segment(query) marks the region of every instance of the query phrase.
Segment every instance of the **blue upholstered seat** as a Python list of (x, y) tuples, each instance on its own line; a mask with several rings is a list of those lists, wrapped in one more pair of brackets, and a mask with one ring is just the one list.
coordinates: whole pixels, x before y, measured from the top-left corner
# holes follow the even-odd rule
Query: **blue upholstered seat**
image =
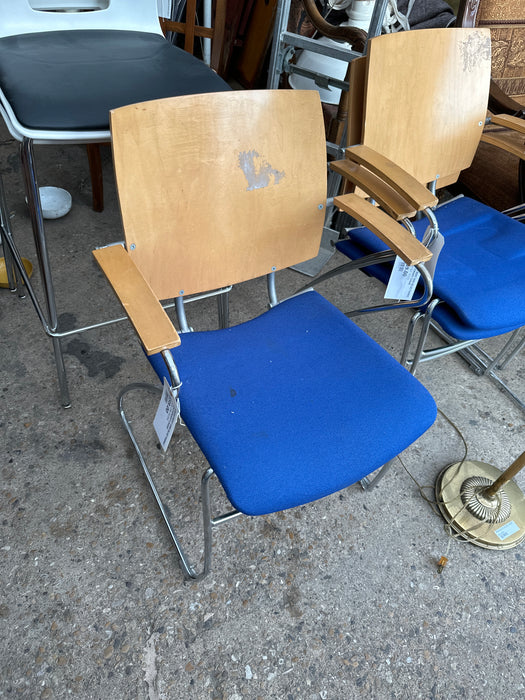
[[(182, 416), (216, 474), (235, 508), (247, 514), (256, 515), (282, 510), (318, 499), (352, 484), (390, 460), (420, 436), (435, 421), (436, 407), (432, 398), (421, 384), (341, 312), (314, 291), (284, 301), (256, 319), (228, 329), (183, 334), (181, 346), (172, 351), (182, 379), (180, 395)], [(160, 378), (166, 375), (165, 364), (160, 354), (149, 357)], [(257, 405), (258, 423), (253, 425), (253, 407)]]
[[(436, 307), (433, 317), (448, 334), (460, 340), (480, 339), (506, 333), (525, 325), (525, 228), (523, 224), (479, 202), (463, 196), (442, 206), (435, 212), (445, 243), (438, 261), (434, 282), (434, 295), (445, 302)], [(373, 251), (384, 250), (384, 245), (366, 227), (350, 231), (350, 239), (337, 242), (337, 248), (353, 260)], [(391, 267), (385, 266), (377, 267), (366, 269), (383, 281), (387, 282)], [(428, 222), (425, 218), (414, 223), (418, 238), (422, 238)]]
[(0, 85), (19, 121), (27, 128), (49, 130), (90, 130), (109, 129), (109, 110), (125, 105), (169, 96), (229, 90), (229, 85), (201, 61), (166, 41), (161, 35), (145, 32), (89, 29), (89, 30), (52, 31), (17, 35), (0, 38)]

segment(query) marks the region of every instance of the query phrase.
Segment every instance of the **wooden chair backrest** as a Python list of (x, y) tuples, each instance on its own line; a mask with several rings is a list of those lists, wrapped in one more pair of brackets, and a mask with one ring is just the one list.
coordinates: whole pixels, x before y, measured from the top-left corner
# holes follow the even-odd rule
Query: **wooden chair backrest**
[(506, 95), (525, 105), (525, 0), (460, 0), (457, 16), (457, 25), (465, 27), (485, 27), (490, 28), (492, 41), (492, 78), (500, 90)]
[(448, 184), (457, 178), (461, 170), (470, 166), (480, 139), (486, 114), (490, 77), (490, 37), (488, 29), (452, 29), (415, 30), (384, 35), (370, 39), (366, 61), (366, 75), (364, 83), (362, 137), (361, 142), (394, 161), (423, 183), (427, 184), (437, 179)]
[(217, 0), (213, 3), (214, 9), (213, 27), (206, 27), (196, 24), (196, 16), (197, 0), (187, 0), (185, 9), (186, 17), (184, 22), (177, 22), (164, 18), (159, 18), (161, 28), (164, 33), (169, 31), (184, 34), (184, 49), (193, 55), (194, 51), (195, 38), (211, 38), (211, 50), (210, 67), (220, 74), (223, 72), (222, 50), (224, 41), (226, 18), (227, 0)]
[(299, 263), (317, 255), (323, 226), (326, 195), (326, 154), (322, 113), (318, 93), (314, 91), (258, 90), (182, 96), (122, 107), (111, 112), (112, 145), (119, 198), (128, 252), (160, 300), (224, 287)]

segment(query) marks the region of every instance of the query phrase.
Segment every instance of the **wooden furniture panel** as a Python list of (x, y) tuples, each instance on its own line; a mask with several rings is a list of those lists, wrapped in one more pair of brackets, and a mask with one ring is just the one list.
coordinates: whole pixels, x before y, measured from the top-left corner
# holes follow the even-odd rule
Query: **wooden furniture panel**
[[(127, 246), (131, 257), (159, 299), (218, 288), (268, 273), (314, 257), (318, 251), (323, 224), (326, 193), (326, 162), (324, 130), (319, 95), (312, 91), (253, 91), (194, 95), (123, 107), (111, 113), (113, 153)], [(262, 105), (277, 116), (271, 124), (262, 117)], [(145, 189), (143, 182), (156, 181), (159, 187)], [(191, 242), (203, 238), (208, 244), (197, 248)], [(305, 179), (304, 172), (317, 174)]]
[[(490, 71), (490, 35), (488, 29), (481, 29), (466, 36), (462, 29), (429, 29), (402, 33), (395, 48), (388, 45), (389, 35), (376, 38), (369, 48), (366, 98), (366, 111), (371, 118), (365, 118), (363, 130), (363, 143), (395, 162), (424, 184), (458, 172), (470, 165), (480, 139), (486, 114)], [(449, 67), (459, 67), (464, 78), (460, 85), (446, 80)], [(458, 111), (449, 109), (450, 104), (467, 107), (471, 119), (458, 118)], [(384, 112), (396, 116), (387, 123), (376, 116)], [(421, 42), (424, 38), (425, 65), (420, 64)], [(448, 62), (437, 58), (444, 49)], [(436, 68), (432, 73), (427, 70), (428, 64)], [(406, 64), (413, 69), (407, 73)], [(472, 59), (476, 54), (480, 60)], [(414, 109), (415, 100), (418, 108)]]

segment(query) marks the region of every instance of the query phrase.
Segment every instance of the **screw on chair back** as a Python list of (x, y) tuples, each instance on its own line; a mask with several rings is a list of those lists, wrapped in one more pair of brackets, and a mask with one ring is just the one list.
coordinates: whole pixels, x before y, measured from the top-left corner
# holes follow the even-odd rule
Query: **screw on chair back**
[[(313, 257), (317, 254), (323, 224), (326, 193), (326, 157), (318, 96), (304, 90), (299, 99), (273, 91), (256, 91), (248, 93), (197, 95), (120, 108), (111, 113), (113, 156), (128, 253), (160, 300), (214, 289), (272, 272)], [(272, 122), (261, 120), (260, 113), (273, 113)], [(155, 188), (144, 188), (144, 180), (159, 183)], [(236, 126), (234, 131), (225, 127), (233, 118)], [(293, 131), (288, 127), (291, 119), (295, 125)]]

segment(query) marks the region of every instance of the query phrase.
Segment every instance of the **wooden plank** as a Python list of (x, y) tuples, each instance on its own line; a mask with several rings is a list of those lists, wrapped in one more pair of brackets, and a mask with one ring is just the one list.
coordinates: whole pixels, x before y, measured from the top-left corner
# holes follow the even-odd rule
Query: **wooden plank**
[(520, 133), (525, 134), (525, 120), (518, 117), (505, 114), (501, 114), (497, 115), (493, 115), (491, 118), (491, 123), (497, 125), (505, 127), (512, 130)]
[(165, 312), (157, 298), (131, 259), (127, 251), (120, 245), (98, 249), (93, 251), (94, 256), (121, 302), (148, 355), (154, 354), (180, 345), (180, 338), (170, 319)]
[(272, 40), (272, 33), (277, 5), (277, 0), (257, 0), (251, 13), (248, 25), (240, 54), (235, 62), (235, 75), (243, 87), (251, 89), (259, 79), (267, 52)]
[(334, 205), (348, 213), (368, 228), (376, 235), (406, 263), (412, 265), (430, 260), (432, 253), (424, 246), (405, 228), (391, 218), (383, 211), (357, 195), (353, 193), (334, 198)]
[(186, 28), (184, 33), (185, 37), (184, 45), (184, 49), (188, 52), (193, 54), (196, 24), (196, 0), (186, 0)]
[(412, 206), (397, 192), (380, 178), (362, 166), (352, 162), (348, 159), (330, 162), (330, 168), (361, 189), (368, 195), (372, 197), (390, 215), (398, 220), (404, 218), (410, 218), (416, 215), (416, 209)]
[[(186, 23), (182, 22), (178, 22), (162, 18), (161, 25), (164, 31), (172, 31), (176, 33), (186, 34)], [(213, 38), (214, 34), (213, 28), (196, 26), (194, 28), (194, 36), (205, 38)], [(184, 49), (193, 54), (193, 47), (189, 48), (185, 45)]]
[(525, 159), (525, 145), (523, 139), (518, 137), (518, 134), (511, 132), (502, 132), (488, 131), (483, 133), (481, 141), (492, 145), (502, 149), (522, 159)]
[(437, 197), (430, 192), (425, 185), (412, 176), (401, 167), (381, 154), (366, 146), (360, 145), (346, 149), (346, 158), (363, 165), (385, 181), (414, 207), (418, 210), (436, 205), (438, 201)]
[(348, 115), (347, 145), (353, 145), (360, 144), (362, 140), (364, 112), (364, 99), (366, 79), (367, 61), (366, 56), (354, 59), (350, 64), (349, 69)]

